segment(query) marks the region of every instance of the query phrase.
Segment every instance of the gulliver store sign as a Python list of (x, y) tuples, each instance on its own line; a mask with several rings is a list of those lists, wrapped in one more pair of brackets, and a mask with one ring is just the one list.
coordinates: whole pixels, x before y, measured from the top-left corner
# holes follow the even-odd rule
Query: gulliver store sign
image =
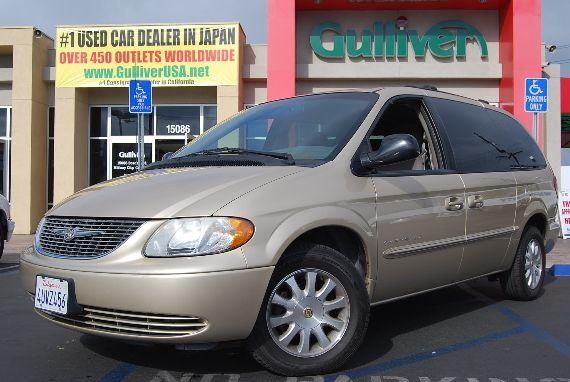
[(154, 86), (202, 86), (237, 85), (239, 78), (239, 60), (240, 28), (238, 23), (226, 24), (178, 25), (108, 26), (78, 26), (57, 28), (56, 55), (56, 87), (99, 87), (128, 86), (130, 79), (150, 79)]
[[(472, 41), (479, 43), (482, 58), (488, 58), (488, 50), (487, 43), (482, 33), (470, 24), (458, 20), (442, 21), (433, 26), (422, 35), (415, 30), (403, 28), (396, 28), (396, 22), (389, 22), (385, 24), (381, 22), (375, 22), (372, 30), (364, 29), (361, 33), (361, 43), (357, 44), (356, 30), (348, 29), (344, 36), (340, 24), (335, 22), (326, 22), (316, 25), (310, 34), (310, 44), (316, 55), (325, 58), (343, 58), (346, 53), (349, 57), (378, 58), (407, 58), (410, 44), (416, 57), (425, 57), (428, 50), (436, 57), (445, 58), (455, 57), (460, 58), (466, 58), (467, 42)], [(323, 34), (328, 32), (332, 33), (332, 47), (325, 47), (322, 40)]]

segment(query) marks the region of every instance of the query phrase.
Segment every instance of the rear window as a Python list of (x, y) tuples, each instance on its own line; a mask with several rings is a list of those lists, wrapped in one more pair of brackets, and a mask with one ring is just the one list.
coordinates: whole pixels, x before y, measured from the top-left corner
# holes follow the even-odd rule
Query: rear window
[(445, 129), (445, 134), (448, 138), (454, 158), (456, 170), (466, 173), (511, 171), (538, 168), (544, 168), (546, 164), (544, 157), (536, 144), (525, 128), (514, 119), (505, 114), (478, 106), (450, 100), (435, 98), (431, 98), (430, 102), (443, 122)]

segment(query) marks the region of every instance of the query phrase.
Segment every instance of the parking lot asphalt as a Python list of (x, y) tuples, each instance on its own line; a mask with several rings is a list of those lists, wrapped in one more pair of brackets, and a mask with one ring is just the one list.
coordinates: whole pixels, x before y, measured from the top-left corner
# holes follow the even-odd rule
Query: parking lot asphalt
[(215, 381), (303, 381), (450, 382), (510, 381), (521, 382), (570, 382), (570, 279), (548, 276), (543, 295), (535, 302), (519, 302), (504, 300), (498, 283), (483, 279), (373, 308), (371, 322), (365, 342), (352, 361), (336, 374), (303, 378), (286, 378), (266, 372), (239, 345), (208, 351), (183, 351), (164, 346), (153, 346), (125, 343), (69, 331), (51, 324), (34, 313), (31, 300), (20, 286), (18, 269), (0, 272), (0, 381), (102, 381), (106, 382), (131, 381), (174, 382)]

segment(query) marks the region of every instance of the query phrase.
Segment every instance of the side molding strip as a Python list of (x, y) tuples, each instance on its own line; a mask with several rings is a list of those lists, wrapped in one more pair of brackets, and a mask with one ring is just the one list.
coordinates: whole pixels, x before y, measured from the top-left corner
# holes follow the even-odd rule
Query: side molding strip
[(382, 253), (385, 258), (390, 259), (398, 258), (425, 253), (434, 250), (452, 246), (465, 245), (476, 241), (485, 240), (497, 237), (510, 235), (519, 229), (517, 226), (513, 227), (512, 226), (486, 231), (470, 234), (466, 236), (458, 236), (437, 240), (389, 248)]

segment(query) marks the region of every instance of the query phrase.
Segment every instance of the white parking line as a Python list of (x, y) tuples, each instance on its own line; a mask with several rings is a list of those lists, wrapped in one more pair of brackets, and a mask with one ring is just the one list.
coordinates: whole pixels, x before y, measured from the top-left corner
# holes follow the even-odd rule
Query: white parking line
[(3, 268), (0, 268), (0, 275), (9, 274), (11, 274), (19, 268), (19, 264), (18, 264)]

